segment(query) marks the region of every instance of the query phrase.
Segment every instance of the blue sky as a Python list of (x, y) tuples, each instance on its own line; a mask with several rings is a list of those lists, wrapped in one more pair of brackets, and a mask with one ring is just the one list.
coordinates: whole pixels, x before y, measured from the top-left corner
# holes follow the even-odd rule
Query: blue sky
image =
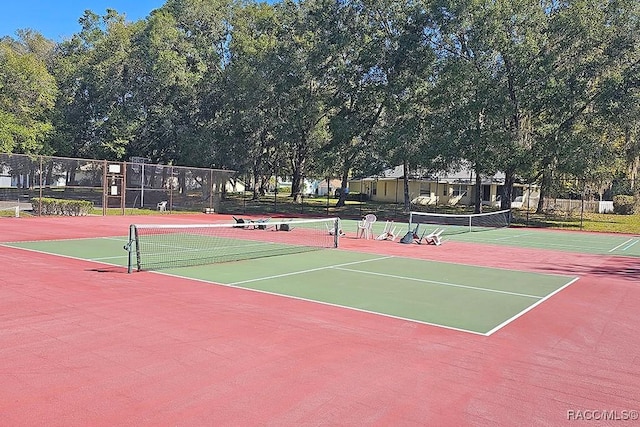
[(147, 17), (151, 11), (164, 5), (166, 0), (0, 0), (0, 37), (5, 36), (15, 37), (16, 30), (29, 28), (39, 32), (49, 39), (59, 42), (80, 31), (78, 20), (87, 9), (99, 15), (104, 15), (107, 9), (114, 9), (125, 15), (128, 21), (134, 21)]

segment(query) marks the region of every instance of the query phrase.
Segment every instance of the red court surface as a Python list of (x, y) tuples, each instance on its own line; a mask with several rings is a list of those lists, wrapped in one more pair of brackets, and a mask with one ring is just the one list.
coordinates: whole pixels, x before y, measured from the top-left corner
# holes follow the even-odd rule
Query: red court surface
[[(440, 247), (354, 239), (355, 230), (340, 242), (342, 249), (415, 257), (448, 262), (581, 276), (578, 281), (497, 332), (487, 337), (304, 301), (144, 272), (130, 275), (116, 269), (106, 271), (89, 262), (47, 255), (0, 246), (0, 425), (7, 426), (487, 426), (635, 425), (640, 405), (640, 259), (613, 257), (448, 242)], [(125, 235), (132, 217), (87, 217), (79, 218), (0, 218), (0, 241), (30, 240)], [(143, 217), (145, 222), (205, 222), (222, 218), (209, 215)]]

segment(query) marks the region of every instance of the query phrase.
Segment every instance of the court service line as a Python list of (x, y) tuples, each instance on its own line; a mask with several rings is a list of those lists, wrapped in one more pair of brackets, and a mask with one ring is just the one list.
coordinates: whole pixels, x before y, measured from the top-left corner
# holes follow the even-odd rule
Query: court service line
[(110, 240), (128, 243), (129, 242), (129, 238), (125, 237), (97, 237), (96, 239)]
[(625, 251), (633, 246), (638, 243), (638, 240), (634, 240), (632, 243), (627, 246), (623, 248), (622, 247), (622, 251)]
[(532, 234), (530, 233), (523, 233), (525, 234), (520, 234), (512, 236), (501, 237), (499, 238), (489, 239), (489, 241), (499, 241), (513, 239), (529, 236)]
[(608, 251), (610, 253), (629, 243), (633, 241), (635, 239), (631, 238), (626, 241), (616, 246)]
[(501, 329), (513, 321), (522, 316), (533, 309), (572, 284), (576, 282), (580, 278), (576, 277), (569, 282), (564, 285), (546, 296), (517, 314), (506, 320), (492, 329), (485, 333), (486, 336), (489, 336)]
[(339, 270), (386, 277), (404, 280), (415, 281), (439, 285), (444, 286), (462, 288), (481, 291), (504, 294), (529, 298), (538, 299), (544, 298), (541, 296), (533, 295), (514, 292), (504, 291), (494, 289), (477, 287), (472, 286), (436, 281), (425, 279), (401, 276), (383, 273), (371, 272), (367, 271), (343, 268), (335, 266), (332, 268)]
[(304, 270), (269, 276), (251, 279), (230, 283), (227, 285), (234, 286), (254, 282), (284, 277), (318, 271), (336, 268), (337, 267), (345, 266), (363, 263), (383, 260), (386, 259), (395, 258), (392, 256), (384, 256), (386, 257), (381, 257), (351, 262), (330, 266), (326, 266)]

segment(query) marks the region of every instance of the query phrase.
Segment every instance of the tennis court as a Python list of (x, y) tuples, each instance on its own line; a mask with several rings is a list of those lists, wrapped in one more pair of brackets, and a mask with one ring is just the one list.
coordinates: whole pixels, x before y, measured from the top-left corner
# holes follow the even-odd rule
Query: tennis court
[(529, 230), (525, 228), (507, 228), (484, 232), (449, 235), (449, 240), (486, 244), (502, 245), (519, 247), (566, 251), (605, 255), (609, 254), (640, 257), (640, 237), (627, 235), (612, 235), (604, 233), (578, 233), (542, 230)]
[[(398, 223), (396, 228), (402, 233), (408, 231), (418, 225), (419, 229), (418, 234), (428, 233), (434, 230), (443, 230), (442, 237), (444, 241), (466, 242), (482, 244), (564, 251), (580, 253), (640, 257), (640, 236), (599, 233), (583, 233), (579, 232), (518, 227), (507, 227), (508, 221), (499, 215), (495, 218), (495, 213), (484, 214), (488, 220), (471, 224), (467, 222), (472, 215), (450, 215), (426, 214), (425, 218), (431, 221), (419, 222), (412, 225), (408, 223)], [(374, 227), (375, 233), (379, 234), (383, 231), (384, 223), (377, 223)], [(356, 227), (352, 221), (350, 227)]]
[[(299, 233), (308, 241), (309, 231), (299, 226), (292, 231), (234, 228), (219, 241), (226, 247), (277, 248), (287, 254), (201, 265), (151, 265), (151, 270), (126, 274), (132, 252), (125, 250), (134, 217), (42, 218), (0, 219), (0, 261), (3, 266), (0, 290), (0, 379), (0, 418), (12, 425), (355, 425), (558, 425), (566, 421), (569, 411), (591, 410), (634, 411), (640, 399), (640, 374), (637, 370), (640, 275), (637, 236), (506, 228), (466, 233), (444, 233), (441, 247), (356, 238), (356, 221), (341, 221), (345, 233), (336, 249), (287, 250)], [(158, 254), (157, 263), (180, 252), (190, 259), (211, 222), (231, 222), (231, 217), (211, 215), (145, 217), (152, 226), (195, 225), (198, 231), (179, 244), (161, 235), (147, 236), (140, 227), (143, 271), (146, 254)], [(333, 239), (325, 225), (319, 228), (323, 238)], [(374, 224), (374, 236), (383, 230), (384, 221)], [(397, 224), (405, 232), (409, 224)]]
[[(187, 278), (275, 294), (465, 331), (489, 335), (575, 281), (575, 277), (552, 275), (459, 265), (394, 256), (381, 256), (342, 250), (323, 250), (225, 263), (162, 269), (162, 273)], [(123, 237), (15, 243), (11, 246), (52, 254), (123, 266), (127, 265), (128, 255), (122, 250), (128, 239)], [(182, 254), (197, 258), (197, 250), (184, 248), (187, 242), (183, 242)], [(245, 249), (247, 239), (231, 242), (228, 238), (222, 244), (226, 248), (239, 241)], [(242, 234), (263, 235), (271, 231), (252, 230)], [(281, 250), (279, 246), (273, 249), (278, 255)]]

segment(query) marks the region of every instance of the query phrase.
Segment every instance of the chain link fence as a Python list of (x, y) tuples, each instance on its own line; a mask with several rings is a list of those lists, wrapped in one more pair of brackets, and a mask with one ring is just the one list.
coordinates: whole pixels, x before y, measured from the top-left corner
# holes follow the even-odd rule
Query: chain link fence
[[(404, 184), (402, 179), (372, 179), (350, 180), (346, 206), (337, 207), (338, 195), (341, 190), (339, 181), (325, 178), (306, 178), (302, 196), (295, 201), (290, 195), (290, 188), (285, 184), (271, 185), (266, 193), (257, 195), (250, 191), (241, 191), (228, 194), (222, 204), (222, 210), (229, 213), (252, 215), (314, 215), (339, 216), (343, 218), (360, 218), (369, 212), (387, 220), (406, 221), (409, 216), (404, 204)], [(556, 179), (543, 190), (540, 183), (516, 183), (512, 190), (511, 201), (514, 217), (519, 224), (541, 226), (545, 222), (554, 222), (560, 220), (571, 220), (579, 222), (585, 214), (609, 214), (614, 212), (614, 196), (624, 194), (634, 194), (634, 181), (612, 178), (598, 183), (573, 179)], [(408, 187), (410, 211), (441, 213), (474, 213), (474, 197), (476, 189), (474, 181), (457, 177), (440, 177), (436, 180), (410, 180)], [(501, 209), (503, 193), (503, 182), (499, 181), (482, 181), (480, 195), (484, 212)]]
[(528, 210), (534, 210), (540, 213), (556, 214), (573, 217), (583, 213), (613, 213), (615, 196), (627, 196), (633, 198), (638, 195), (638, 189), (634, 180), (610, 177), (612, 178), (595, 182), (579, 179), (561, 179), (553, 180), (543, 191), (543, 197), (542, 202), (538, 199), (527, 206)]
[(221, 200), (233, 171), (154, 164), (42, 156), (35, 156), (0, 153), (0, 209), (29, 210), (38, 215), (42, 213), (40, 201), (44, 198), (64, 200), (81, 200), (91, 202), (96, 209), (105, 215), (111, 210), (124, 214), (133, 208), (168, 211), (198, 211), (213, 212), (219, 209)]
[[(32, 211), (35, 215), (43, 214), (39, 201), (43, 198), (90, 201), (94, 205), (93, 214), (132, 213), (132, 208), (171, 212), (178, 211), (218, 212), (241, 215), (296, 216), (339, 216), (343, 218), (359, 218), (370, 212), (389, 220), (404, 221), (409, 216), (404, 204), (404, 184), (402, 178), (350, 180), (344, 207), (336, 206), (342, 188), (339, 180), (323, 177), (304, 177), (302, 192), (297, 199), (291, 198), (291, 189), (285, 178), (273, 179), (261, 194), (254, 194), (250, 180), (237, 175), (233, 171), (154, 164), (143, 158), (128, 162), (11, 154), (0, 154), (0, 211)], [(576, 179), (556, 179), (542, 189), (540, 183), (518, 184), (513, 188), (511, 204), (518, 222), (524, 225), (540, 225), (540, 221), (579, 220), (587, 213), (614, 213), (614, 196), (626, 195), (637, 201), (637, 184), (632, 180), (611, 178), (598, 182)], [(476, 191), (473, 180), (456, 178), (440, 177), (436, 180), (414, 179), (409, 182), (409, 210), (442, 213), (473, 213), (473, 196)], [(500, 209), (502, 190), (500, 181), (482, 182), (481, 197), (484, 211)]]
[(585, 217), (597, 214), (627, 214), (639, 211), (640, 198), (635, 180), (610, 177), (597, 182), (581, 179), (554, 179), (542, 190), (538, 184), (537, 197), (532, 197), (520, 206), (516, 205), (519, 222), (528, 225), (543, 225), (547, 223), (562, 224), (563, 221), (569, 223), (579, 223), (580, 228)]

